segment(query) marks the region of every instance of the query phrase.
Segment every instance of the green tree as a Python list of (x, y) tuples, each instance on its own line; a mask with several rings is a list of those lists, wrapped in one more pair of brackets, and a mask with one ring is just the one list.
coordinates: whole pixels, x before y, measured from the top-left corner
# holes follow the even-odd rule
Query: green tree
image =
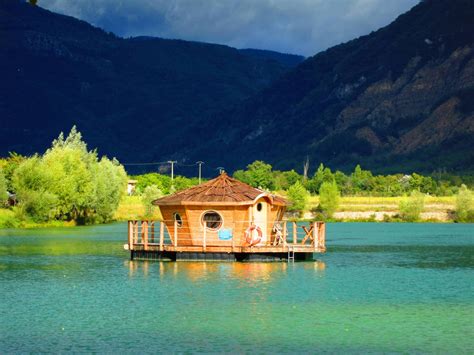
[(318, 209), (327, 217), (331, 218), (336, 211), (339, 206), (340, 197), (340, 193), (337, 186), (336, 181), (330, 182), (324, 182), (321, 186), (319, 190), (319, 205)]
[(0, 169), (0, 207), (2, 207), (4, 205), (8, 198), (8, 195), (6, 181), (3, 171), (3, 169)]
[(414, 222), (420, 219), (420, 215), (424, 208), (424, 203), (425, 195), (417, 190), (413, 190), (410, 195), (411, 196), (406, 196), (400, 201), (399, 206), (399, 210), (401, 219), (408, 222)]
[(330, 182), (334, 181), (335, 177), (330, 168), (326, 167), (321, 163), (318, 168), (313, 177), (309, 180), (308, 179), (307, 186), (308, 190), (312, 193), (318, 194), (321, 186), (324, 182)]
[(253, 163), (247, 166), (246, 178), (248, 179), (248, 183), (253, 187), (271, 190), (273, 189), (272, 170), (272, 166), (262, 161), (254, 161)]
[(459, 190), (458, 194), (456, 196), (455, 219), (455, 221), (460, 222), (474, 222), (474, 192), (470, 190), (463, 184)]
[(36, 220), (45, 221), (50, 219), (73, 220), (80, 224), (106, 221), (111, 219), (125, 190), (126, 176), (124, 169), (116, 160), (111, 161), (104, 157), (99, 162), (96, 151), (88, 151), (86, 145), (82, 140), (81, 134), (73, 127), (67, 139), (61, 134), (43, 156), (35, 156), (25, 159), (15, 170), (12, 181), (20, 203), (19, 209)]
[(145, 188), (142, 194), (141, 199), (145, 212), (145, 217), (152, 217), (155, 209), (155, 206), (151, 202), (163, 196), (162, 192), (158, 187), (154, 185), (150, 185)]
[(308, 201), (309, 193), (299, 181), (295, 181), (297, 182), (288, 188), (287, 197), (290, 203), (290, 205), (288, 208), (289, 211), (299, 212), (301, 213), (306, 207)]

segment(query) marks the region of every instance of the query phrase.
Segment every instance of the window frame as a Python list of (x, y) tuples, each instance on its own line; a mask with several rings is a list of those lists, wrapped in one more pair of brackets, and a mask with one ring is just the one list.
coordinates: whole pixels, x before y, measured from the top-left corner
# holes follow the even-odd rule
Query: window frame
[[(207, 229), (208, 231), (217, 232), (224, 227), (224, 218), (222, 214), (215, 210), (207, 210), (203, 212), (200, 217), (200, 223), (202, 227)], [(209, 213), (213, 213), (217, 214), (220, 218), (220, 225), (216, 228), (214, 228), (208, 227), (207, 223), (204, 223), (204, 216)]]

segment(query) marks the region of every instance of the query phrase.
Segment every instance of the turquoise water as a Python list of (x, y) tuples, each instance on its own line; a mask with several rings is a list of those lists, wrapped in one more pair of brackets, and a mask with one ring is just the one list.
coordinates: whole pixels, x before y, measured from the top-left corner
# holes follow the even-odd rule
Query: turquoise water
[(128, 261), (128, 255), (122, 248), (126, 238), (126, 226), (122, 224), (90, 227), (29, 230), (0, 230), (0, 271), (1, 293), (0, 352), (169, 352), (311, 352), (364, 353), (371, 352), (474, 353), (474, 224), (396, 224), (348, 223), (328, 225), (327, 254), (318, 256), (318, 262), (284, 263), (156, 262)]

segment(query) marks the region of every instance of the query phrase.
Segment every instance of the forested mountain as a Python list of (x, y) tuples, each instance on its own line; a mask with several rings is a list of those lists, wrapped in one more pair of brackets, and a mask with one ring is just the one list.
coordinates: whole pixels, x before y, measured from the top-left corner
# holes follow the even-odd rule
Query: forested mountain
[(209, 164), (224, 166), (229, 170), (240, 168), (257, 159), (264, 159), (278, 168), (299, 168), (308, 155), (314, 166), (321, 161), (335, 169), (352, 169), (357, 162), (376, 171), (414, 171), (429, 172), (439, 169), (458, 172), (474, 171), (474, 4), (471, 0), (424, 0), (389, 25), (367, 35), (329, 49), (299, 63), (300, 57), (255, 50), (241, 50), (219, 45), (145, 37), (122, 39), (73, 18), (57, 14), (13, 0), (0, 1), (0, 155), (13, 150), (23, 154), (44, 150), (60, 130), (68, 130), (75, 123), (90, 145), (123, 161), (159, 161), (174, 159), (183, 162), (205, 161)]
[(227, 161), (233, 158), (229, 165), (242, 164), (246, 157), (265, 160), (283, 168), (301, 166), (307, 155), (314, 164), (321, 161), (333, 167), (349, 169), (358, 163), (378, 171), (431, 171), (445, 168), (452, 171), (474, 171), (474, 2), (470, 0), (433, 0), (422, 2), (388, 26), (370, 34), (329, 49), (308, 59), (276, 82), (270, 87), (224, 115), (226, 122), (217, 132), (209, 126), (202, 131), (212, 132), (213, 139), (200, 156), (210, 155), (214, 146), (222, 146), (216, 161)]
[(191, 128), (209, 119), (211, 114), (231, 106), (254, 94), (285, 72), (291, 66), (286, 62), (294, 56), (283, 55), (273, 60), (277, 53), (247, 53), (227, 46), (147, 37), (122, 39), (74, 18), (57, 14), (19, 0), (1, 0), (0, 5), (0, 156), (12, 151), (27, 154), (46, 149), (51, 141), (61, 130), (68, 131), (75, 123), (91, 147), (98, 147), (100, 152), (126, 160), (141, 161), (160, 160), (189, 144), (194, 134)]

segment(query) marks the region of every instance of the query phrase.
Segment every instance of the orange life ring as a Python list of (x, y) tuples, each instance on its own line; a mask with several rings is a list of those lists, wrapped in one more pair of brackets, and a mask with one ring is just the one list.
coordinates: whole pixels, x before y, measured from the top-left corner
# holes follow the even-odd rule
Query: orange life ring
[[(262, 240), (263, 234), (261, 229), (259, 226), (252, 224), (253, 225), (249, 226), (245, 232), (245, 239), (247, 243), (251, 246), (253, 246), (257, 244)], [(255, 230), (257, 231), (257, 236), (256, 234), (255, 238), (252, 232)]]

